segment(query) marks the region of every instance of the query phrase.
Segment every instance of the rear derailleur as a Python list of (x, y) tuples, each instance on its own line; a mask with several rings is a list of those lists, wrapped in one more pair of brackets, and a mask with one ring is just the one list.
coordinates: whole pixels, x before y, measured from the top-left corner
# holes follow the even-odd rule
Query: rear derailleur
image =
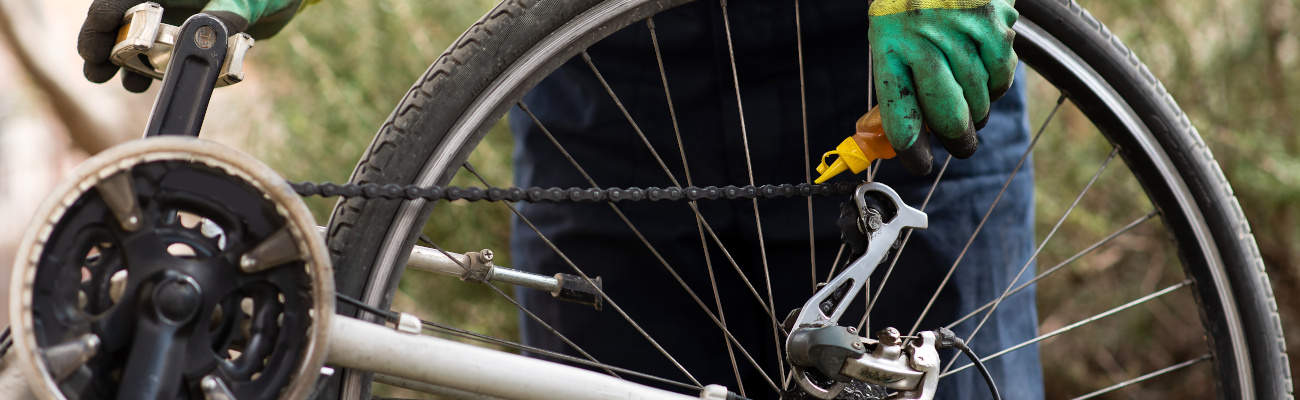
[(825, 285), (798, 310), (794, 311), (786, 323), (790, 333), (786, 342), (787, 357), (793, 366), (794, 380), (805, 393), (817, 399), (834, 399), (853, 383), (864, 383), (895, 391), (891, 399), (932, 399), (938, 382), (939, 368), (938, 350), (948, 333), (925, 331), (910, 337), (903, 336), (893, 327), (878, 331), (875, 338), (861, 337), (854, 327), (839, 325), (839, 320), (874, 271), (887, 257), (906, 228), (927, 228), (929, 219), (926, 214), (905, 204), (893, 189), (882, 183), (864, 183), (856, 189), (842, 223), (845, 228), (845, 240), (856, 259), (837, 276)]

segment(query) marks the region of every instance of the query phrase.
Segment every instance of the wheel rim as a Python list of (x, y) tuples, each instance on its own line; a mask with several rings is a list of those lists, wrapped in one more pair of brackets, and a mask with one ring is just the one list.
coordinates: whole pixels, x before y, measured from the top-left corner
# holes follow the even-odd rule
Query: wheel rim
[[(1249, 397), (1254, 390), (1240, 317), (1237, 312), (1220, 255), (1187, 185), (1173, 171), (1172, 163), (1139, 117), (1101, 77), (1067, 48), (1030, 21), (1023, 19), (1015, 27), (1019, 34), (1017, 46), (1033, 46), (1054, 55), (1071, 69), (1094, 93), (1098, 93), (1115, 116), (1120, 119), (1143, 145), (1141, 149), (1146, 156), (1158, 162), (1167, 185), (1175, 190), (1178, 205), (1184, 215), (1188, 216), (1204, 259), (1211, 264), (1209, 270), (1221, 303), (1225, 305), (1222, 310), (1229, 332), (1230, 349), (1234, 350), (1230, 361), (1218, 360), (1219, 365), (1229, 362), (1245, 397)], [(514, 103), (522, 93), (518, 85), (536, 81), (536, 77), (555, 67), (551, 61), (569, 46), (581, 41), (584, 33), (599, 26), (626, 19), (639, 20), (647, 7), (635, 1), (610, 1), (600, 4), (547, 37), (507, 69), (467, 110), (453, 126), (445, 143), (455, 144), (441, 146), (422, 170), (415, 183), (426, 185), (444, 183), (456, 169), (461, 145), (476, 142), (491, 123), (504, 112), (499, 105)], [(421, 201), (403, 203), (381, 249), (372, 279), (382, 283), (401, 268), (394, 268), (395, 261), (403, 259), (408, 249), (402, 248), (413, 231), (418, 233), (422, 210), (428, 205)], [(366, 287), (363, 300), (376, 305), (384, 300), (386, 285), (372, 284)], [(349, 379), (360, 380), (353, 374)]]

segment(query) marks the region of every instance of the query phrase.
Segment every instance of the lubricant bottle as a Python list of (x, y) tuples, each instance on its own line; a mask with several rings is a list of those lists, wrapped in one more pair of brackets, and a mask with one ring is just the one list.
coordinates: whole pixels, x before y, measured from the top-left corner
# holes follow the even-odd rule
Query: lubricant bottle
[[(855, 174), (864, 171), (874, 159), (892, 159), (896, 154), (884, 132), (878, 106), (873, 108), (856, 121), (856, 134), (845, 139), (833, 150), (827, 152), (822, 156), (821, 162), (815, 170), (821, 175), (813, 182), (820, 184), (846, 170), (851, 170)], [(828, 166), (825, 160), (832, 155), (839, 156)]]

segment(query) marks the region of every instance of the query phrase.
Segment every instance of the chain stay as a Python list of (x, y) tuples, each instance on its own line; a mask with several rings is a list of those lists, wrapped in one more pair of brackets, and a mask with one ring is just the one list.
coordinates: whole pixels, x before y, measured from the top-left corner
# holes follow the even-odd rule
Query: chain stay
[(761, 199), (818, 196), (833, 196), (850, 194), (860, 183), (849, 181), (842, 181), (828, 184), (812, 184), (806, 183), (792, 184), (766, 185), (687, 187), (612, 188), (508, 187), (488, 187), (430, 186), (366, 183), (358, 184), (345, 184), (306, 182), (290, 182), (290, 186), (300, 195), (309, 196), (402, 200), (443, 200), (531, 202), (590, 202), (675, 201)]

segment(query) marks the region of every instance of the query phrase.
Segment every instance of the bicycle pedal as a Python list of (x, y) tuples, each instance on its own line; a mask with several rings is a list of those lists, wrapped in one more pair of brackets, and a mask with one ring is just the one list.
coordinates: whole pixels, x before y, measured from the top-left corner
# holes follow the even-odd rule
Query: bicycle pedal
[[(113, 63), (136, 73), (156, 79), (163, 79), (172, 63), (173, 51), (180, 42), (190, 38), (181, 37), (181, 27), (162, 23), (163, 9), (158, 3), (148, 2), (133, 7), (124, 14), (122, 26), (119, 30), (118, 39), (111, 52), (110, 59)], [(237, 33), (228, 37), (225, 54), (216, 83), (215, 87), (222, 87), (236, 84), (244, 80), (245, 74), (244, 61), (248, 51), (255, 45), (255, 40), (247, 33)]]

